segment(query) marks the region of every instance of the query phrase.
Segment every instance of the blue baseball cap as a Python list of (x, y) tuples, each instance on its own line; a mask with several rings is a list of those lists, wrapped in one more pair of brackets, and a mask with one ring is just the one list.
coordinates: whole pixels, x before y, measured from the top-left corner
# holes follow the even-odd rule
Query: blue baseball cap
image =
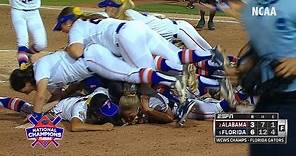
[(85, 90), (89, 93), (91, 93), (95, 91), (95, 89), (97, 89), (99, 87), (103, 87), (103, 83), (102, 78), (101, 78), (97, 76), (92, 76), (90, 77), (89, 77), (85, 79), (82, 81), (84, 85)]
[(108, 99), (103, 105), (96, 110), (96, 112), (103, 115), (107, 117), (113, 117), (119, 113), (119, 106), (116, 104), (110, 101), (112, 100)]
[(75, 15), (73, 14), (69, 14), (71, 15), (67, 15), (59, 17), (58, 16), (57, 22), (53, 30), (54, 31), (61, 31), (61, 25), (67, 21), (68, 20), (76, 18), (75, 17)]
[(103, 8), (108, 6), (111, 7), (119, 8), (121, 5), (122, 4), (119, 4), (111, 0), (104, 0), (97, 4), (98, 7)]

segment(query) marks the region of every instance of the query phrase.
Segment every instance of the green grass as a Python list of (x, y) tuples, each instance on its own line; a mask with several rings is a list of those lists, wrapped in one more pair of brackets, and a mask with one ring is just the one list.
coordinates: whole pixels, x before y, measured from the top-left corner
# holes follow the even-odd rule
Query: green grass
[(62, 6), (73, 6), (81, 4), (95, 4), (99, 1), (97, 0), (42, 0), (42, 5), (46, 5), (55, 6), (53, 5)]
[[(151, 4), (146, 4), (138, 5), (135, 10), (149, 12), (169, 13), (188, 14), (195, 14), (195, 15), (199, 14), (199, 13), (198, 9), (188, 9), (184, 6), (182, 6), (174, 4), (164, 4), (162, 3), (158, 4), (155, 3)], [(72, 6), (79, 5), (88, 4), (88, 6), (93, 4), (94, 5), (98, 2), (100, 1), (98, 0), (42, 0), (42, 5), (57, 6)], [(1, 4), (6, 3), (7, 5), (8, 1), (8, 0), (0, 0), (0, 1)], [(222, 13), (217, 13), (217, 15), (224, 16), (224, 14)]]
[[(196, 9), (189, 9), (184, 6), (182, 6), (174, 4), (157, 4), (153, 3), (155, 4), (145, 4), (137, 6), (135, 10), (142, 11), (151, 12), (168, 13), (188, 14), (192, 14), (197, 15), (199, 14), (199, 10), (195, 8)], [(223, 16), (226, 14), (219, 12), (216, 14), (220, 16), (222, 15)]]
[(140, 11), (155, 12), (169, 13), (173, 13), (188, 14), (197, 14), (199, 11), (196, 9), (188, 9), (184, 6), (181, 6), (173, 4), (144, 4), (136, 7), (136, 10)]
[[(95, 4), (100, 1), (98, 0), (41, 0), (42, 4), (43, 5), (58, 6), (73, 6), (81, 4)], [(0, 0), (0, 4), (8, 4), (8, 0)]]

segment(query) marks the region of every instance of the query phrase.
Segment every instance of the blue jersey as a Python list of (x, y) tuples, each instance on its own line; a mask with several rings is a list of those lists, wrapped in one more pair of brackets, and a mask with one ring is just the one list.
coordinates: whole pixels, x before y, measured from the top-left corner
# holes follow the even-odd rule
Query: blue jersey
[[(249, 36), (252, 44), (254, 47), (260, 60), (263, 62), (260, 68), (262, 75), (262, 82), (274, 78), (274, 73), (272, 67), (268, 65), (272, 61), (278, 61), (287, 58), (292, 57), (296, 58), (296, 11), (295, 7), (296, 5), (296, 1), (286, 0), (253, 0), (249, 1), (243, 12), (242, 17)], [(280, 91), (296, 91), (296, 79), (294, 79), (287, 89)], [(257, 9), (261, 9), (261, 15), (255, 17), (253, 13)]]

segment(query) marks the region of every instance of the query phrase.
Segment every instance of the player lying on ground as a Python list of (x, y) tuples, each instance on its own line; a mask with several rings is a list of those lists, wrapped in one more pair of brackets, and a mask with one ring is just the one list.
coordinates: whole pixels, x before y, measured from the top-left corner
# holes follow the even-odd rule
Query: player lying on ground
[[(113, 126), (112, 122), (113, 123), (117, 124), (116, 118), (117, 118), (119, 110), (117, 104), (115, 104), (110, 100), (108, 91), (103, 88), (97, 88), (93, 93), (87, 96), (83, 96), (71, 97), (64, 99), (60, 101), (54, 101), (44, 106), (44, 111), (49, 117), (53, 117), (60, 116), (64, 120), (70, 122), (70, 130), (74, 132), (81, 131), (105, 131), (112, 130)], [(33, 105), (30, 104), (18, 98), (0, 97), (0, 106), (14, 111), (19, 112), (27, 116), (33, 114)]]
[(151, 14), (147, 13), (143, 13), (132, 10), (135, 6), (132, 0), (127, 0), (123, 2), (116, 0), (104, 0), (97, 4), (99, 8), (105, 8), (105, 12), (107, 13), (109, 17), (118, 19), (123, 20), (133, 20), (140, 21), (144, 23), (153, 30), (169, 41), (172, 42), (177, 39), (179, 39), (185, 44), (186, 48), (190, 49), (201, 50), (208, 50), (212, 48), (198, 33), (191, 24), (186, 21), (182, 20), (171, 20), (167, 18), (163, 19), (156, 17)]
[(165, 75), (154, 71), (150, 69), (141, 69), (133, 67), (115, 56), (105, 48), (99, 45), (94, 44), (85, 48), (84, 57), (74, 61), (65, 51), (59, 51), (43, 57), (25, 70), (15, 69), (10, 76), (10, 86), (16, 91), (28, 94), (34, 90), (38, 91), (34, 98), (34, 116), (38, 119), (42, 117), (41, 111), (43, 104), (45, 101), (45, 94), (47, 90), (52, 93), (60, 91), (62, 87), (82, 80), (91, 76), (95, 73), (105, 78), (113, 80), (124, 81), (135, 83), (164, 84), (163, 85), (171, 86), (175, 85), (177, 81), (176, 78)]
[[(154, 90), (147, 86), (143, 87), (143, 85), (138, 89), (138, 93), (135, 89), (132, 91), (128, 91), (132, 89), (123, 89), (124, 93), (119, 102), (120, 104), (120, 111), (122, 116), (128, 124), (133, 122), (151, 122), (166, 123), (174, 121), (175, 118), (178, 124), (183, 125), (187, 116), (191, 119), (212, 119), (215, 113), (233, 111), (234, 111), (229, 105), (225, 99), (221, 98), (219, 92), (220, 87), (218, 81), (216, 85), (209, 85), (205, 83), (199, 84), (203, 85), (202, 90), (207, 90), (209, 89), (211, 93), (213, 89), (217, 91), (208, 95), (203, 91), (199, 88), (201, 94), (197, 95), (189, 96), (189, 100), (183, 105), (180, 105), (178, 99), (170, 95), (166, 92), (160, 91), (158, 89)], [(243, 93), (241, 90), (236, 92), (236, 96), (239, 104), (245, 106), (253, 104), (252, 98)], [(115, 89), (120, 91), (120, 88)], [(143, 114), (145, 117), (141, 118)], [(135, 88), (134, 86), (129, 88)], [(141, 119), (140, 121), (137, 119)]]
[(229, 106), (225, 100), (216, 100), (211, 98), (199, 99), (188, 99), (184, 105), (180, 105), (171, 99), (167, 98), (163, 95), (152, 90), (147, 90), (147, 88), (144, 89), (140, 87), (138, 94), (132, 93), (133, 94), (127, 93), (121, 98), (119, 103), (120, 109), (121, 114), (124, 120), (127, 124), (144, 123), (154, 122), (159, 123), (168, 123), (172, 122), (177, 118), (177, 123), (181, 126), (183, 125), (188, 115), (189, 119), (208, 119), (213, 117), (215, 113), (218, 113), (229, 110)]
[[(151, 118), (155, 121), (164, 123), (171, 122), (175, 119), (177, 119), (177, 123), (181, 123), (185, 120), (187, 115), (188, 115), (187, 111), (190, 112), (190, 102), (186, 102), (184, 105), (180, 105), (180, 103), (173, 93), (170, 89), (165, 87), (160, 89), (156, 87), (153, 89), (147, 86), (143, 87), (141, 86), (138, 92), (134, 91), (125, 91), (131, 89), (123, 89), (120, 86), (125, 86), (117, 83), (119, 87), (109, 87), (109, 92), (113, 92), (115, 90), (120, 93), (116, 95), (123, 95), (120, 99), (120, 109), (125, 119), (129, 121), (133, 120), (137, 110), (134, 106), (140, 103), (139, 97), (142, 95), (150, 98), (149, 106), (145, 107), (143, 106), (143, 111)], [(212, 96), (206, 95), (206, 90), (211, 89), (215, 89), (219, 91), (220, 87), (218, 82), (216, 82), (216, 85), (212, 85), (206, 81), (209, 81), (207, 80), (197, 84), (203, 86), (198, 88), (200, 94), (190, 96), (190, 93), (188, 93), (190, 100), (194, 99), (198, 105), (193, 107), (193, 113), (189, 113), (191, 114), (188, 118), (200, 119), (209, 118), (213, 117), (213, 114), (218, 112), (222, 104), (224, 111), (229, 111), (231, 108), (227, 108), (227, 104), (225, 100), (221, 99), (217, 93), (211, 94)], [(237, 94), (240, 98), (240, 102), (245, 102), (248, 97), (240, 92), (241, 93)], [(91, 85), (100, 86), (100, 84), (93, 83)], [(168, 111), (162, 111), (165, 109), (169, 107)], [(175, 111), (172, 116), (171, 110)], [(130, 119), (126, 119), (127, 116), (130, 116)], [(215, 105), (219, 102), (218, 106)], [(164, 106), (167, 104), (169, 106)], [(109, 96), (113, 96), (112, 94)], [(178, 111), (176, 112), (176, 108)]]

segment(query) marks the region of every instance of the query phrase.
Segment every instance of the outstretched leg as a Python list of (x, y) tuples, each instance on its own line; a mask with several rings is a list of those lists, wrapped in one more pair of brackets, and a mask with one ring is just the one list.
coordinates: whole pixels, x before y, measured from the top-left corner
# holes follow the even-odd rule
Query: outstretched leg
[(99, 45), (95, 44), (88, 47), (87, 47), (84, 53), (84, 59), (89, 69), (90, 70), (103, 77), (109, 79), (120, 81), (124, 81), (132, 83), (140, 83), (157, 84), (161, 84), (169, 86), (171, 86), (175, 84), (177, 80), (175, 77), (165, 75), (157, 72), (150, 68), (137, 68), (130, 65), (121, 59), (117, 57), (116, 57), (109, 51), (105, 48)]
[(190, 49), (201, 50), (205, 51), (208, 50), (212, 49), (212, 48), (208, 42), (199, 34), (191, 24), (186, 21), (181, 20), (177, 20), (179, 21), (176, 21), (179, 28), (178, 32), (177, 33), (177, 38), (179, 39), (185, 44), (186, 48)]
[(4, 97), (0, 97), (0, 106), (5, 107), (3, 108), (9, 109), (14, 111), (23, 113), (27, 115), (31, 114), (33, 111), (33, 105), (32, 105), (21, 99), (17, 98)]

